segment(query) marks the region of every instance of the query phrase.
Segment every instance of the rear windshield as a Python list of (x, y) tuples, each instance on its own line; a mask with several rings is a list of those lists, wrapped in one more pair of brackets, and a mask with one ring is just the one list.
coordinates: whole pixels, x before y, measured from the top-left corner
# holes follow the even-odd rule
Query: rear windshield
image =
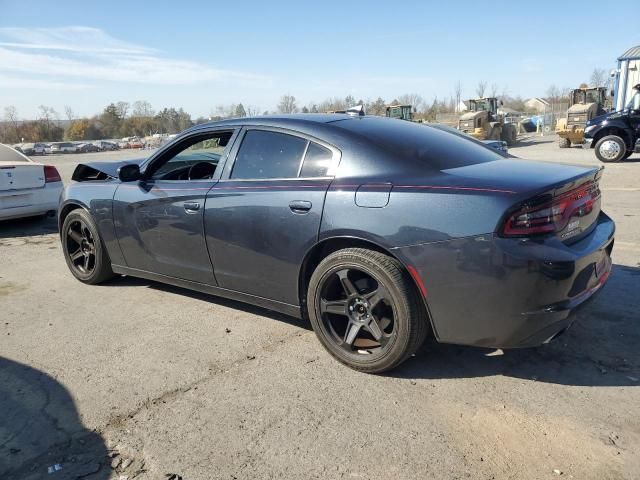
[(403, 120), (394, 120), (376, 117), (362, 117), (336, 122), (335, 125), (359, 134), (372, 143), (382, 148), (399, 158), (414, 159), (430, 167), (440, 170), (461, 167), (503, 159), (501, 155), (471, 139), (421, 124)]

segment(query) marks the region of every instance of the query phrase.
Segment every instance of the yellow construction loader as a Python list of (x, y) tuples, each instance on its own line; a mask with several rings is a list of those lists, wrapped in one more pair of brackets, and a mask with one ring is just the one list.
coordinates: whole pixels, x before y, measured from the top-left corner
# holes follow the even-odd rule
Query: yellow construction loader
[(574, 144), (582, 144), (584, 140), (584, 130), (587, 121), (600, 115), (606, 113), (605, 108), (607, 101), (607, 91), (606, 87), (590, 87), (574, 89), (571, 93), (567, 117), (559, 119), (556, 126), (556, 132), (558, 136), (558, 144), (560, 148), (567, 148)]
[(471, 99), (466, 102), (468, 106), (469, 110), (460, 117), (458, 124), (458, 129), (470, 135), (479, 140), (504, 140), (510, 147), (516, 143), (517, 133), (516, 125), (509, 123), (505, 123), (504, 115), (498, 112), (498, 100), (493, 97), (487, 98)]

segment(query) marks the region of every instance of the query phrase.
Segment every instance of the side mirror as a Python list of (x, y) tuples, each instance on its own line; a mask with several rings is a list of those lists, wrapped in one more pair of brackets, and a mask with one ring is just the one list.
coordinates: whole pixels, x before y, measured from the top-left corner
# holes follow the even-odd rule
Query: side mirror
[(500, 106), (504, 106), (504, 103), (501, 99), (499, 103)]
[(141, 174), (140, 170), (139, 165), (135, 164), (128, 164), (121, 167), (117, 169), (118, 177), (122, 182), (130, 182), (138, 180), (141, 178)]

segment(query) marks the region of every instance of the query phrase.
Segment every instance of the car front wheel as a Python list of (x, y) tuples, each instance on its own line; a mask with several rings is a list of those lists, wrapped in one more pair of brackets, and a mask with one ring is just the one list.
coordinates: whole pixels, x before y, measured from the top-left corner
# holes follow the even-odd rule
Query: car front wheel
[(617, 162), (623, 159), (626, 153), (626, 145), (624, 141), (621, 137), (614, 135), (609, 135), (600, 139), (595, 146), (595, 152), (596, 156), (600, 161), (609, 163), (610, 162)]
[(428, 322), (426, 309), (411, 278), (399, 262), (393, 258), (378, 252), (359, 248), (350, 248), (335, 252), (325, 258), (314, 271), (309, 284), (307, 301), (309, 317), (313, 328), (320, 341), (332, 356), (353, 369), (369, 373), (380, 373), (396, 367), (417, 350), (425, 339), (428, 329)]
[(95, 224), (89, 212), (82, 209), (76, 209), (69, 213), (63, 222), (61, 238), (64, 256), (71, 273), (79, 280), (88, 284), (97, 284), (105, 281), (114, 276), (109, 257), (100, 238)]

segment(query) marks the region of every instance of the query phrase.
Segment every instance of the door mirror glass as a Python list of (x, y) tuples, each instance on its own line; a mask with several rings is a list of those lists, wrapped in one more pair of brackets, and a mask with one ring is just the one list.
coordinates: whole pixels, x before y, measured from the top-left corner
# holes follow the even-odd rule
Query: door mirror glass
[(118, 169), (118, 178), (123, 182), (130, 182), (138, 180), (141, 178), (141, 174), (140, 170), (139, 165), (135, 164), (128, 164), (123, 166)]

